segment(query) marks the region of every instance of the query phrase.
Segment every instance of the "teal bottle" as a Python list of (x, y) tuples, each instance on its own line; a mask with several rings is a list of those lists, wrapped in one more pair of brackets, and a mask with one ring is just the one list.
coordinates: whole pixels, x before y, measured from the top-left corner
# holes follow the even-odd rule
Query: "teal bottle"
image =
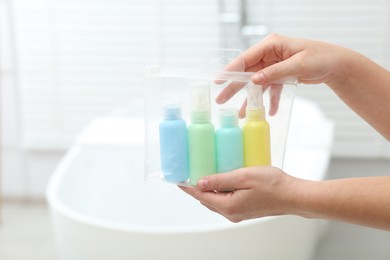
[(198, 180), (208, 175), (216, 173), (216, 163), (215, 140), (215, 130), (213, 124), (211, 123), (210, 102), (208, 85), (204, 86), (194, 86), (192, 99), (193, 97), (191, 117), (191, 124), (188, 128), (188, 134), (190, 177), (190, 184), (195, 186)]
[(216, 132), (216, 146), (217, 168), (217, 172), (220, 173), (227, 172), (243, 167), (244, 163), (243, 146), (243, 136), (241, 128), (238, 125), (238, 114), (237, 110), (233, 109), (224, 109), (219, 111), (219, 115), (220, 127)]
[(180, 106), (174, 105), (169, 105), (164, 108), (164, 119), (159, 126), (160, 144), (160, 150), (161, 166), (165, 180), (174, 183), (179, 183), (187, 181), (189, 178), (188, 146), (187, 127), (185, 122), (181, 116), (181, 110)]

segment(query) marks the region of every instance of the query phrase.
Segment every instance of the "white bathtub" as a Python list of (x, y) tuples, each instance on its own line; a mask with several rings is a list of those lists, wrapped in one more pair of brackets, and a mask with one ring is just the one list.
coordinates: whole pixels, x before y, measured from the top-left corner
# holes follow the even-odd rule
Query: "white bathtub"
[[(64, 260), (139, 260), (212, 259), (237, 260), (266, 259), (310, 260), (320, 237), (324, 222), (292, 216), (271, 217), (234, 224), (207, 209), (173, 185), (158, 181), (145, 183), (143, 177), (143, 133), (141, 120), (127, 118), (105, 118), (97, 120), (86, 129), (62, 161), (52, 176), (47, 189), (47, 199), (49, 203), (60, 256)], [(332, 140), (332, 125), (314, 105), (298, 98), (295, 105), (284, 169), (290, 174), (304, 178), (317, 180), (324, 179), (328, 165)]]

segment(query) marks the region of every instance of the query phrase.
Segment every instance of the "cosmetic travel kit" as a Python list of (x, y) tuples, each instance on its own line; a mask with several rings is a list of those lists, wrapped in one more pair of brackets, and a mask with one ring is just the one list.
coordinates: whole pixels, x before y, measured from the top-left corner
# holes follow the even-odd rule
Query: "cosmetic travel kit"
[[(229, 172), (243, 167), (262, 166), (275, 166), (283, 169), (284, 152), (287, 140), (289, 123), (296, 87), (296, 81), (292, 79), (282, 79), (267, 86), (255, 85), (252, 81), (253, 72), (244, 72), (244, 62), (240, 52), (235, 50), (212, 50), (207, 53), (200, 67), (195, 69), (154, 65), (146, 66), (145, 73), (145, 180), (158, 179), (179, 185), (189, 185), (196, 186), (197, 181), (207, 175)], [(232, 91), (237, 92), (227, 101), (222, 104), (217, 104), (216, 99), (225, 88), (225, 93)], [(235, 59), (235, 66), (234, 71), (225, 65)]]

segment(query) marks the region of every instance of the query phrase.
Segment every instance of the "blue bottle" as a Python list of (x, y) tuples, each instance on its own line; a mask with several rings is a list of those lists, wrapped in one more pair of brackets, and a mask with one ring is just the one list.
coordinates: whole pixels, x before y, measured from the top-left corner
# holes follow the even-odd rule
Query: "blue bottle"
[(178, 183), (187, 181), (189, 178), (188, 147), (187, 129), (186, 122), (182, 119), (181, 112), (181, 107), (178, 105), (168, 105), (164, 107), (164, 121), (159, 125), (160, 143), (161, 166), (165, 179), (169, 182)]
[(223, 109), (219, 111), (220, 128), (216, 132), (216, 139), (217, 169), (217, 173), (226, 172), (243, 167), (244, 163), (243, 156), (243, 137), (241, 128), (238, 125), (238, 115), (237, 110), (233, 109)]

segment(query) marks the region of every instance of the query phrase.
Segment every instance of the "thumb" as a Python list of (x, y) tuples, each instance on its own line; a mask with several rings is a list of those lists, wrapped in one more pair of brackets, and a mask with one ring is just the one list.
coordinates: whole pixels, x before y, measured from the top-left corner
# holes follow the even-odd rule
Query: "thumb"
[(252, 78), (253, 83), (258, 84), (265, 86), (269, 86), (273, 83), (283, 83), (283, 80), (290, 78), (294, 78), (294, 79), (298, 78), (300, 72), (301, 72), (302, 68), (300, 59), (302, 58), (297, 54), (283, 61), (276, 63), (264, 68), (253, 75)]
[(244, 172), (240, 169), (234, 171), (225, 173), (219, 173), (205, 177), (198, 181), (197, 184), (198, 189), (205, 191), (231, 191), (244, 188), (247, 181)]

